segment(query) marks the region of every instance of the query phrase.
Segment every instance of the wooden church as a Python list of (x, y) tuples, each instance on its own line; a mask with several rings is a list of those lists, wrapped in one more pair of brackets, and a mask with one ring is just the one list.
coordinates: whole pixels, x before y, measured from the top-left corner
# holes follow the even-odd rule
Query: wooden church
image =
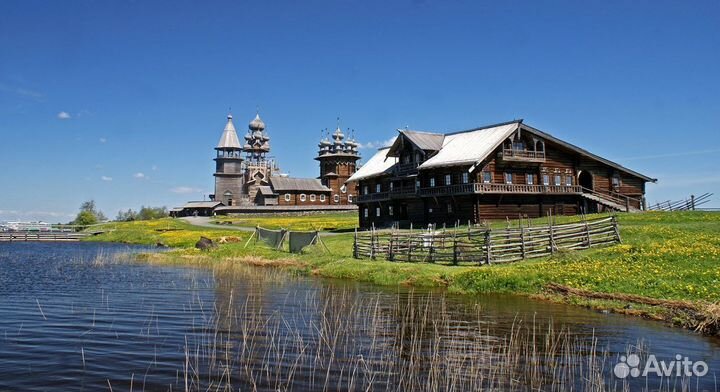
[(400, 130), (393, 144), (380, 150), (362, 167), (349, 178), (348, 183), (358, 186), (359, 223), (361, 227), (382, 227), (396, 224), (402, 227), (435, 224), (477, 223), (487, 220), (526, 217), (542, 217), (548, 214), (567, 215), (605, 211), (639, 211), (645, 207), (645, 184), (656, 180), (589, 152), (526, 124), (521, 119), (504, 123), (452, 133), (440, 133)]

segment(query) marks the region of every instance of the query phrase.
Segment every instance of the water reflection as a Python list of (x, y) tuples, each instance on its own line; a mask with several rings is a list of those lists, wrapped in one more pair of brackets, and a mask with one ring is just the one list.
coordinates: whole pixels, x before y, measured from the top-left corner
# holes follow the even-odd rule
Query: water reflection
[(712, 374), (699, 380), (665, 379), (664, 390), (717, 390), (712, 373), (720, 367), (718, 341), (654, 323), (512, 296), (482, 296), (471, 298), (443, 293), (371, 286), (353, 282), (294, 277), (277, 270), (219, 264), (212, 268), (160, 267), (114, 259), (115, 255), (138, 249), (108, 244), (10, 244), (0, 247), (0, 390), (142, 390), (520, 390), (635, 390), (659, 388), (657, 379), (631, 379), (629, 384), (614, 377), (611, 370), (620, 355), (631, 351), (671, 358), (677, 353), (708, 362)]

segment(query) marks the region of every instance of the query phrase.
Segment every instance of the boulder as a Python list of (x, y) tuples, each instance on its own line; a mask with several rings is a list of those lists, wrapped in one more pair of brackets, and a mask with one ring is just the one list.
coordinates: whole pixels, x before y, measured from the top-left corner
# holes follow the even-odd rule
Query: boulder
[(201, 237), (199, 241), (195, 244), (195, 247), (201, 250), (210, 250), (218, 247), (218, 245), (210, 239), (206, 237)]

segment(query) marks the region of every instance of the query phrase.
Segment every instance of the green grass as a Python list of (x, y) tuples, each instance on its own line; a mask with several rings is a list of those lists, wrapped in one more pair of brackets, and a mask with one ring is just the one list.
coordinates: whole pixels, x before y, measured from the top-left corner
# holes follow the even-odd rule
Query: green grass
[[(356, 260), (351, 257), (353, 233), (322, 237), (330, 251), (328, 255), (321, 246), (307, 247), (305, 253), (297, 255), (271, 249), (261, 243), (253, 243), (244, 250), (243, 245), (249, 234), (236, 231), (197, 228), (180, 221), (167, 219), (157, 221), (108, 224), (108, 233), (92, 238), (99, 241), (115, 241), (129, 243), (152, 244), (158, 241), (181, 248), (165, 257), (202, 255), (217, 259), (281, 260), (284, 265), (305, 273), (337, 278), (346, 278), (388, 285), (403, 284), (430, 287), (447, 287), (452, 291), (462, 293), (500, 292), (504, 293), (541, 294), (550, 282), (594, 292), (632, 294), (661, 299), (713, 302), (720, 300), (720, 214), (704, 212), (677, 212), (669, 213), (650, 212), (639, 214), (618, 214), (623, 240), (622, 245), (576, 252), (563, 252), (552, 257), (525, 261), (505, 265), (475, 266), (448, 266), (418, 263), (414, 264)], [(241, 237), (241, 242), (221, 245), (218, 249), (204, 253), (191, 248), (201, 234), (216, 240), (224, 236)], [(287, 219), (296, 219), (300, 222), (308, 222), (302, 217), (251, 217), (247, 220), (260, 219), (263, 227), (274, 227), (268, 222), (283, 222)], [(578, 217), (558, 217), (558, 223), (578, 220)], [(545, 219), (531, 221), (533, 225), (544, 224)], [(506, 222), (496, 222), (493, 227), (505, 227)], [(277, 223), (285, 227), (303, 227), (298, 225)]]
[(167, 246), (179, 248), (192, 248), (201, 236), (216, 239), (223, 237), (236, 237), (241, 240), (249, 237), (251, 233), (240, 232), (236, 230), (207, 228), (190, 225), (182, 220), (167, 218), (157, 220), (125, 222), (113, 222), (102, 225), (95, 226), (87, 230), (92, 232), (103, 231), (100, 235), (88, 237), (88, 241), (114, 242), (131, 244), (152, 245), (161, 243)]
[(230, 224), (235, 226), (252, 227), (259, 226), (270, 229), (276, 229), (283, 228), (300, 231), (319, 230), (331, 231), (336, 230), (350, 230), (356, 227), (358, 223), (358, 219), (357, 212), (328, 212), (324, 213), (282, 215), (278, 214), (272, 215), (268, 214), (246, 215), (215, 217), (212, 221), (223, 224)]

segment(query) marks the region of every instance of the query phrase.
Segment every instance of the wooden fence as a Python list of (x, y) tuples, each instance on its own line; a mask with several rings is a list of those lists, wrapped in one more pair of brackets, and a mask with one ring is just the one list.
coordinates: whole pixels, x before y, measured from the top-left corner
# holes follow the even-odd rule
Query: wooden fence
[(52, 231), (44, 232), (22, 231), (11, 231), (9, 232), (0, 232), (0, 242), (32, 241), (54, 241), (58, 242), (65, 241), (78, 241), (92, 234), (89, 233), (79, 232), (66, 232)]
[(400, 230), (380, 231), (373, 230), (355, 233), (353, 249), (353, 257), (360, 259), (367, 258), (372, 259), (383, 258), (390, 261), (443, 263), (456, 265), (461, 262), (469, 262), (477, 264), (503, 263), (550, 255), (560, 250), (575, 250), (617, 243), (621, 241), (616, 216), (574, 223), (522, 228), (511, 228), (500, 230), (492, 230), (488, 228), (470, 228), (463, 230), (399, 231)]

